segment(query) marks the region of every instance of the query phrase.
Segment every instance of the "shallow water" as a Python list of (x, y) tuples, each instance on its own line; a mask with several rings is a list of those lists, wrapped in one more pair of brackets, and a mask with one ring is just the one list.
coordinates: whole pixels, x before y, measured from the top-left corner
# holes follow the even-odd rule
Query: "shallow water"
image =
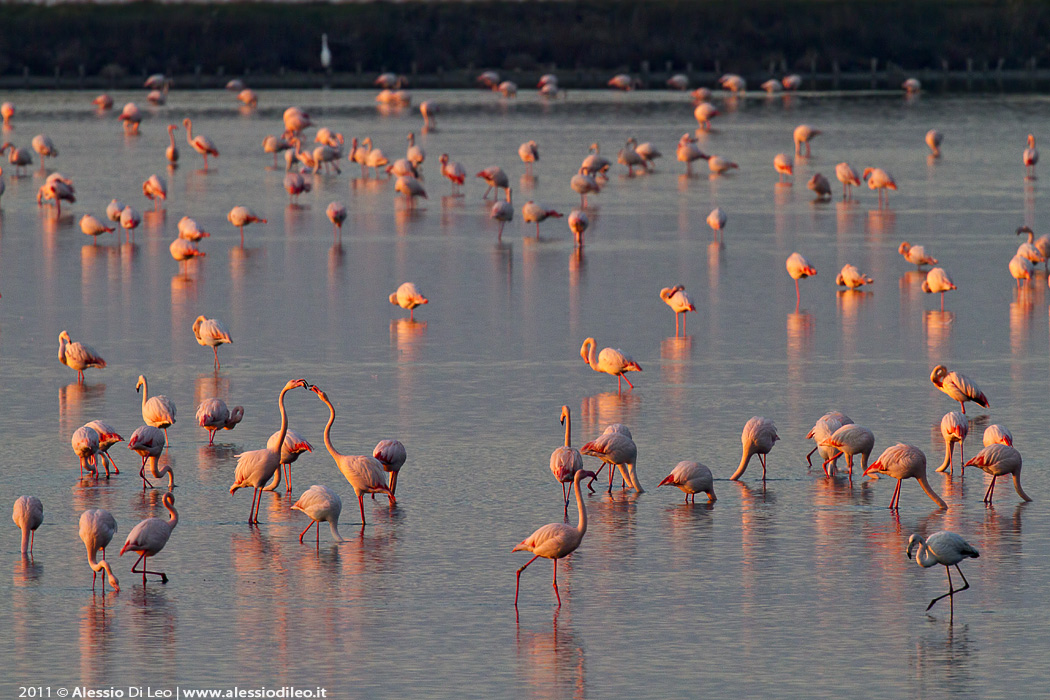
[[(356, 166), (318, 179), (294, 209), (259, 145), (290, 103), (305, 106), (317, 122), (400, 155), (419, 112), (377, 115), (370, 93), (263, 91), (257, 112), (238, 113), (229, 94), (174, 91), (167, 107), (149, 110), (139, 138), (124, 138), (113, 113), (96, 117), (85, 93), (16, 93), (16, 127), (3, 136), (25, 147), (36, 132), (48, 132), (62, 153), (52, 166), (75, 179), (78, 200), (55, 222), (34, 204), (42, 176), (11, 178), (0, 205), (0, 358), (5, 456), (0, 502), (35, 493), (46, 507), (32, 564), (21, 561), (13, 525), (0, 546), (11, 575), (0, 579), (4, 695), (17, 697), (19, 686), (326, 687), (330, 697), (757, 697), (1031, 697), (1050, 692), (1044, 596), (1050, 581), (1043, 403), (1049, 379), (1046, 274), (1019, 294), (1007, 270), (1023, 222), (1044, 233), (1041, 181), (1024, 182), (1021, 155), (1027, 133), (1047, 133), (1046, 99), (1028, 96), (902, 99), (898, 94), (756, 96), (728, 107), (700, 146), (740, 164), (728, 177), (685, 177), (673, 154), (678, 136), (696, 127), (686, 95), (576, 93), (549, 105), (528, 94), (509, 104), (482, 92), (415, 94), (444, 105), (437, 132), (421, 135), (429, 199), (408, 213), (388, 181), (362, 180)], [(324, 406), (308, 391), (287, 394), (289, 421), (316, 446), (293, 466), (294, 493), (323, 482), (344, 498), (341, 546), (323, 529), (320, 549), (296, 541), (307, 517), (289, 509), (295, 496), (265, 494), (258, 529), (246, 525), (249, 493), (228, 494), (238, 451), (259, 448), (279, 425), (276, 392), (295, 376), (323, 386), (338, 407), (332, 441), (345, 453), (368, 453), (380, 438), (397, 437), (408, 449), (395, 507), (366, 498), (362, 529), (352, 491), (323, 449)], [(160, 490), (142, 492), (124, 443), (111, 449), (123, 473), (106, 481), (80, 480), (69, 437), (85, 421), (104, 418), (128, 437), (141, 422), (137, 375), (179, 406), (165, 459), (175, 469), (180, 523), (153, 566), (171, 580), (144, 586), (116, 551), (136, 521), (162, 511)], [(586, 496), (591, 528), (578, 552), (559, 565), (562, 607), (557, 610), (546, 559), (523, 572), (518, 616), (513, 606), (514, 572), (528, 557), (509, 550), (542, 523), (561, 520), (560, 491), (546, 465), (561, 440), (560, 405), (570, 405), (577, 447), (614, 421), (629, 424), (638, 445), (643, 496), (615, 490)], [(992, 403), (976, 410), (965, 453), (976, 454), (986, 424), (1005, 423), (1025, 458), (1026, 506), (1005, 482), (986, 508), (982, 473), (949, 479), (932, 471), (942, 458), (939, 418), (957, 407), (927, 380), (939, 362), (974, 377)], [(833, 407), (876, 432), (876, 453), (900, 440), (927, 452), (931, 483), (951, 507), (940, 513), (909, 479), (897, 513), (887, 509), (895, 480), (833, 479), (806, 465), (806, 431)], [(663, 150), (656, 173), (628, 179), (619, 165), (592, 205), (585, 248), (575, 252), (564, 219), (544, 222), (538, 243), (518, 207), (531, 198), (568, 213), (580, 201), (567, 185), (592, 140), (612, 155), (631, 134)], [(947, 600), (922, 613), (947, 584), (940, 567), (923, 571), (903, 555), (909, 534), (956, 530), (982, 551), (962, 566), (971, 584), (949, 625)], [(133, 245), (85, 240), (76, 221), (117, 197), (145, 212), (140, 183), (155, 171), (169, 180), (166, 214), (146, 214)], [(815, 203), (804, 182), (841, 161), (886, 167), (900, 186), (883, 212), (866, 188), (850, 203)], [(471, 173), (499, 163), (511, 176), (517, 213), (499, 245), (475, 178), (454, 198), (436, 168), (444, 151)], [(93, 594), (76, 523), (87, 507), (106, 507), (120, 524), (109, 554), (123, 585), (119, 594)], [(755, 460), (740, 483), (726, 481), (739, 460), (741, 427), (753, 414), (773, 418), (780, 434), (764, 485)], [(577, 353), (586, 336), (631, 353), (644, 369), (629, 393), (587, 367)], [(927, 246), (958, 284), (941, 310), (896, 249), (902, 239)], [(207, 174), (178, 130), (182, 166), (165, 173), (165, 125), (188, 115), (222, 152)], [(718, 502), (686, 506), (679, 491), (655, 485), (684, 458), (712, 468)], [(209, 395), (245, 406), (245, 420), (210, 449), (192, 414)], [(789, 187), (777, 187), (772, 160), (803, 121), (823, 130)], [(110, 364), (81, 384), (55, 358), (62, 329), (99, 350)], [(184, 276), (166, 250), (184, 213), (213, 233)], [(236, 342), (221, 348), (218, 373), (191, 333), (198, 313), (225, 320)], [(698, 305), (682, 338), (658, 292), (683, 283)], [(431, 300), (410, 324), (386, 298), (403, 280), (415, 281)], [(817, 265), (797, 311), (783, 260), (796, 249)], [(833, 277), (849, 261), (877, 280), (867, 293), (837, 292)], [(244, 249), (224, 214), (237, 203), (270, 220), (246, 229)], [(345, 201), (351, 213), (338, 247), (323, 211), (331, 200)], [(540, 145), (535, 181), (524, 178), (516, 146), (531, 137)], [(716, 204), (729, 214), (724, 248), (713, 244), (704, 218)], [(922, 137), (933, 126), (945, 133), (942, 159), (929, 161)]]

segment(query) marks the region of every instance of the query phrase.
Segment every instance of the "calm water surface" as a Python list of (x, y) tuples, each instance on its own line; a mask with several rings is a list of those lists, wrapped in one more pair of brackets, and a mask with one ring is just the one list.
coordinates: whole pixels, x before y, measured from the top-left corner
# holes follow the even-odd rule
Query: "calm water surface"
[[(1045, 98), (1032, 97), (797, 96), (789, 101), (751, 97), (717, 119), (701, 147), (741, 164), (730, 176), (685, 178), (673, 155), (676, 140), (695, 125), (686, 96), (576, 94), (545, 107), (531, 94), (505, 105), (486, 93), (415, 94), (444, 104), (438, 131), (422, 136), (429, 201), (407, 213), (388, 181), (361, 180), (356, 166), (319, 178), (294, 209), (259, 145), (290, 103), (305, 106), (317, 122), (401, 156), (419, 112), (378, 115), (369, 93), (264, 92), (257, 112), (240, 114), (228, 94), (175, 91), (166, 107), (149, 111), (139, 138), (124, 138), (113, 113), (96, 117), (85, 93), (11, 94), (19, 111), (7, 138), (22, 146), (45, 131), (62, 151), (53, 167), (75, 179), (78, 199), (56, 223), (34, 204), (40, 175), (7, 180), (0, 213), (0, 430), (5, 448), (0, 503), (33, 493), (46, 504), (33, 563), (19, 559), (17, 531), (9, 523), (0, 551), (10, 575), (0, 577), (4, 696), (15, 697), (19, 685), (199, 687), (325, 686), (331, 697), (964, 697), (1032, 697), (1049, 693), (1047, 454), (1045, 399), (1050, 379), (1046, 275), (1019, 295), (1007, 270), (1022, 222), (1046, 231), (1045, 180), (1024, 183), (1020, 156), (1027, 133), (1050, 134)], [(228, 494), (238, 451), (259, 448), (278, 426), (277, 391), (295, 376), (322, 386), (338, 406), (333, 441), (346, 454), (368, 453), (380, 438), (398, 437), (409, 449), (394, 508), (366, 499), (367, 527), (360, 528), (355, 498), (320, 442), (327, 410), (311, 393), (295, 390), (286, 397), (290, 420), (317, 448), (294, 464), (294, 493), (321, 482), (343, 495), (343, 544), (299, 545), (306, 517), (289, 509), (295, 496), (265, 494), (258, 529), (246, 525), (250, 494)], [(176, 471), (179, 526), (154, 565), (172, 580), (143, 586), (117, 551), (136, 521), (162, 511), (159, 491), (141, 492), (134, 471), (138, 458), (121, 444), (111, 450), (123, 472), (106, 482), (81, 481), (69, 436), (89, 419), (107, 419), (127, 438), (142, 421), (134, 382), (140, 373), (179, 406), (165, 459)], [(629, 424), (638, 445), (643, 496), (614, 491), (587, 496), (591, 527), (579, 551), (559, 566), (563, 607), (556, 609), (548, 561), (538, 561), (523, 574), (519, 617), (513, 608), (514, 571), (527, 557), (509, 550), (538, 526), (561, 519), (560, 490), (548, 471), (549, 453), (562, 442), (560, 405), (572, 408), (575, 445), (593, 438), (611, 421)], [(532, 198), (568, 213), (580, 201), (567, 185), (592, 140), (610, 155), (632, 134), (664, 151), (655, 174), (628, 179), (619, 166), (593, 204), (585, 249), (575, 253), (564, 219), (545, 222), (538, 243), (518, 212), (499, 245), (476, 179), (455, 199), (436, 169), (442, 151), (473, 172), (500, 163), (511, 177), (516, 207)], [(985, 424), (1007, 424), (1025, 458), (1024, 484), (1034, 503), (1022, 504), (1006, 482), (986, 508), (982, 473), (951, 480), (931, 470), (943, 457), (938, 421), (956, 406), (927, 380), (938, 362), (960, 369), (981, 383), (992, 409), (977, 412), (965, 452), (976, 454)], [(951, 507), (942, 513), (908, 480), (898, 514), (887, 509), (895, 481), (828, 479), (806, 465), (806, 431), (832, 408), (875, 430), (877, 452), (900, 440), (928, 454), (932, 483)], [(922, 570), (903, 555), (909, 533), (960, 531), (983, 555), (963, 566), (971, 583), (950, 626), (946, 601), (924, 614), (928, 600), (946, 590), (942, 569)], [(144, 212), (141, 182), (156, 171), (170, 180), (166, 213), (147, 213), (134, 245), (86, 240), (76, 222), (118, 197)], [(884, 212), (865, 188), (854, 203), (814, 204), (804, 182), (840, 162), (887, 167), (900, 185)], [(109, 555), (124, 586), (118, 594), (93, 594), (76, 522), (88, 507), (107, 507), (120, 525)], [(726, 481), (740, 459), (740, 428), (753, 414), (774, 418), (780, 435), (764, 486), (755, 462), (740, 483)], [(586, 368), (577, 351), (586, 336), (631, 353), (644, 368), (633, 391), (618, 396), (614, 379)], [(716, 474), (717, 504), (686, 506), (679, 490), (654, 487), (680, 459), (701, 460)], [(896, 249), (902, 239), (927, 246), (958, 283), (943, 311)], [(181, 167), (165, 172), (166, 123), (187, 117), (221, 149), (210, 173), (180, 136)], [(210, 446), (192, 418), (198, 402), (212, 395), (245, 406), (245, 421)], [(80, 384), (55, 358), (62, 329), (97, 348), (110, 364)], [(790, 187), (775, 187), (774, 154), (792, 149), (791, 130), (803, 121), (823, 130)], [(166, 249), (186, 213), (213, 234), (186, 278)], [(219, 373), (190, 331), (198, 313), (226, 320), (236, 343), (222, 348)], [(699, 306), (680, 338), (659, 289), (683, 283)], [(783, 260), (797, 249), (818, 267), (797, 311)], [(386, 297), (408, 279), (432, 300), (410, 324)], [(877, 279), (868, 293), (838, 293), (833, 277), (847, 261)], [(224, 215), (236, 203), (251, 206), (270, 223), (248, 227), (244, 249)], [(340, 246), (334, 246), (324, 207), (341, 199), (351, 211)], [(525, 179), (516, 146), (531, 137), (541, 147), (535, 182)], [(729, 213), (724, 249), (713, 244), (703, 218), (716, 205)], [(928, 162), (922, 135), (933, 126), (945, 132), (944, 157)]]

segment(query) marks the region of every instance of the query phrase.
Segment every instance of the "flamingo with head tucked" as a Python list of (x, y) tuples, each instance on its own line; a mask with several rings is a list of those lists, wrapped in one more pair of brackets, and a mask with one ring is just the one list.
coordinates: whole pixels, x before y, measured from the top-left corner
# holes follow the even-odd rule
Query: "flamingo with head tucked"
[(990, 406), (988, 399), (981, 390), (968, 376), (956, 371), (950, 371), (943, 365), (937, 365), (931, 372), (930, 379), (941, 391), (959, 403), (961, 412), (965, 414), (964, 402), (973, 402), (985, 408)]
[(672, 287), (662, 289), (660, 293), (660, 298), (665, 301), (675, 313), (676, 327), (676, 336), (678, 335), (679, 329), (679, 314), (682, 318), (682, 331), (685, 332), (685, 325), (687, 313), (690, 311), (696, 312), (696, 308), (691, 298), (685, 290), (684, 286), (679, 284)]
[(869, 167), (864, 170), (863, 178), (868, 184), (869, 189), (879, 191), (879, 208), (889, 204), (887, 189), (897, 191), (897, 186), (893, 177), (886, 171), (881, 168), (877, 168)]
[(926, 280), (922, 283), (921, 288), (924, 293), (939, 293), (941, 310), (943, 311), (944, 303), (944, 292), (955, 290), (958, 288), (944, 269), (940, 267), (933, 267), (927, 274)]
[(221, 398), (206, 398), (198, 405), (195, 416), (198, 425), (209, 432), (209, 446), (213, 445), (215, 433), (220, 429), (231, 430), (243, 419), (244, 410), (242, 406), (235, 406), (231, 411)]
[(843, 199), (849, 199), (852, 195), (852, 187), (861, 185), (861, 177), (851, 165), (847, 162), (841, 162), (836, 165), (836, 177), (843, 185)]
[(795, 281), (796, 290), (797, 308), (800, 303), (800, 292), (798, 280), (817, 275), (817, 270), (807, 259), (797, 252), (793, 252), (786, 261), (786, 268), (789, 274)]
[(83, 383), (85, 369), (94, 367), (103, 369), (107, 366), (106, 362), (96, 350), (86, 344), (72, 341), (67, 331), (63, 330), (59, 337), (59, 349), (58, 358), (61, 363), (77, 371), (78, 383)]

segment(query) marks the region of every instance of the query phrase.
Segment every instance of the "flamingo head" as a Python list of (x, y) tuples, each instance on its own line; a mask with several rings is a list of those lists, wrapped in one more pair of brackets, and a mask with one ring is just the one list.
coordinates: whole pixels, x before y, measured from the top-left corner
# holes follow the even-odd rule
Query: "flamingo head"
[(323, 400), (328, 401), (327, 394), (319, 387), (315, 385), (308, 385), (307, 388), (314, 393)]
[(560, 422), (563, 426), (570, 417), (570, 413), (569, 409), (567, 405), (564, 405), (561, 407)]
[(875, 169), (871, 167), (867, 167), (863, 172), (863, 174), (862, 179), (866, 182), (869, 177), (872, 173), (873, 173)]
[(898, 248), (899, 254), (903, 255), (907, 255), (907, 254), (911, 247), (910, 243), (906, 241), (903, 241)]
[(439, 162), (443, 165), (447, 165), (449, 158), (448, 154), (442, 153), (439, 158)]
[(1035, 139), (1034, 135), (1030, 134), (1027, 137), (1027, 141), (1028, 145), (1031, 149), (1035, 147)]
[(875, 461), (866, 468), (863, 475), (867, 475), (873, 472), (877, 472), (881, 471), (883, 467), (881, 461)]
[(139, 375), (136, 386), (136, 393), (142, 387), (146, 384), (146, 380), (143, 375)]
[(660, 482), (658, 483), (658, 487), (665, 485), (675, 485), (676, 483), (674, 475), (672, 473), (666, 477)]
[(941, 386), (944, 378), (948, 372), (946, 367), (942, 365), (937, 365), (933, 370), (930, 376), (930, 380), (937, 386)]
[(1023, 233), (1026, 233), (1030, 235), (1034, 235), (1034, 233), (1030, 227), (1026, 226), (1021, 226), (1016, 230), (1016, 234), (1019, 235)]
[(183, 120), (183, 124), (188, 130), (191, 126), (191, 120), (188, 118), (184, 118)]

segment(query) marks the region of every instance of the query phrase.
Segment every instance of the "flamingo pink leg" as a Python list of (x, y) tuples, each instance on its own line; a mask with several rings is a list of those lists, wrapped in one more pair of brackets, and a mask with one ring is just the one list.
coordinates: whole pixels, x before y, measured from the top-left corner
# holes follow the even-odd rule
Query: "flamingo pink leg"
[(555, 591), (558, 602), (558, 606), (561, 607), (561, 602), (557, 584), (557, 559), (553, 559), (553, 587)]
[[(147, 555), (143, 552), (132, 568), (132, 573), (142, 573), (143, 580), (143, 584), (146, 585), (146, 574), (152, 574), (161, 576), (162, 583), (166, 583), (168, 579), (165, 573), (163, 572), (150, 571), (145, 568), (146, 565), (144, 560)], [(135, 568), (140, 563), (142, 563), (143, 567), (140, 571)]]
[(359, 493), (358, 496), (360, 512), (362, 521), (362, 525), (366, 524), (365, 521), (365, 517), (363, 509), (363, 493)]
[(904, 480), (899, 480), (897, 485), (889, 507), (891, 509), (896, 509), (899, 504), (899, 498), (902, 484)]
[(762, 465), (763, 469), (763, 480), (767, 479), (766, 478), (766, 455), (762, 454), (759, 454), (760, 461)]
[[(311, 521), (309, 525), (302, 532), (299, 537), (300, 544), (301, 542), (302, 544), (304, 536), (317, 521)], [(319, 525), (318, 528), (319, 531)]]
[(985, 494), (983, 501), (986, 503), (991, 503), (997, 476), (993, 475), (991, 483)]
[(520, 586), (520, 575), (525, 568), (526, 568), (538, 558), (539, 558), (539, 555), (536, 555), (525, 564), (517, 570), (516, 577), (515, 607), (517, 607), (518, 599), (518, 594)]

